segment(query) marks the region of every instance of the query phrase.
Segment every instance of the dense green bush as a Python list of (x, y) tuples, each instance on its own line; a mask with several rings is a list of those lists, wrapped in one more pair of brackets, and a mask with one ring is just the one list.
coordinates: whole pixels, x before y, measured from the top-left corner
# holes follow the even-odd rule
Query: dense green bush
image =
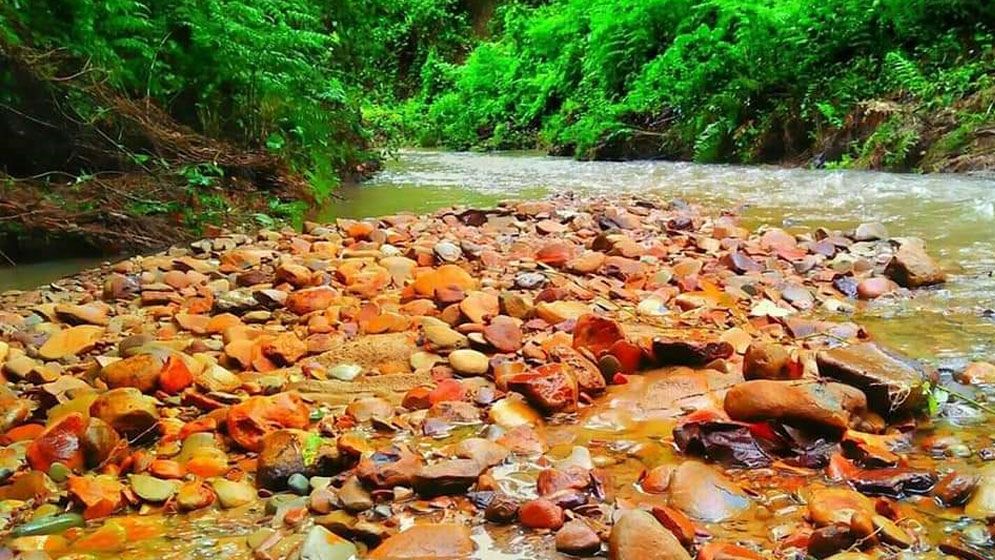
[(947, 105), (989, 84), (994, 67), (995, 3), (976, 0), (556, 0), (535, 9), (514, 3), (504, 9), (500, 36), (479, 45), (460, 66), (433, 63), (437, 68), (422, 73), (428, 83), (401, 111), (413, 116), (407, 134), (425, 145), (436, 143), (455, 148), (544, 146), (573, 152), (580, 157), (624, 155), (605, 149), (616, 143), (632, 145), (638, 137), (651, 143), (650, 153), (709, 161), (778, 159), (808, 150), (820, 130), (839, 126), (860, 102), (888, 95), (906, 96), (937, 105)]

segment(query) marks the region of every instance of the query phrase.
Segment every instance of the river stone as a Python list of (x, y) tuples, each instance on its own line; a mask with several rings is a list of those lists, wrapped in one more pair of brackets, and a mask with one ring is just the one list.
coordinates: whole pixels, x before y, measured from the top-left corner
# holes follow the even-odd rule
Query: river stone
[(425, 321), (423, 328), (424, 335), (428, 349), (433, 351), (444, 350), (451, 350), (465, 348), (469, 345), (469, 341), (466, 336), (456, 331), (441, 321), (434, 320), (432, 321)]
[(455, 447), (454, 452), (457, 457), (467, 459), (471, 459), (478, 464), (485, 468), (491, 467), (501, 463), (507, 458), (510, 452), (507, 448), (495, 442), (482, 438), (468, 438), (461, 441)]
[(557, 551), (578, 556), (586, 556), (601, 550), (601, 541), (598, 535), (587, 523), (580, 519), (575, 519), (565, 523), (561, 529), (556, 533), (555, 544)]
[(102, 380), (112, 389), (127, 387), (131, 387), (145, 393), (152, 392), (157, 387), (159, 378), (166, 361), (166, 356), (160, 352), (138, 354), (109, 364), (101, 369), (99, 375)]
[(854, 240), (860, 242), (873, 241), (887, 239), (888, 235), (887, 231), (884, 225), (879, 222), (861, 223), (856, 229), (854, 235)]
[(449, 356), (449, 363), (457, 373), (464, 375), (477, 376), (486, 374), (489, 368), (489, 362), (488, 357), (484, 354), (475, 350), (465, 349), (460, 349), (452, 352)]
[(156, 405), (156, 400), (143, 394), (135, 388), (121, 388), (108, 391), (97, 397), (90, 407), (90, 414), (105, 422), (116, 431), (130, 438), (134, 438), (146, 433), (154, 427), (159, 418), (159, 414)]
[(473, 459), (451, 459), (428, 465), (423, 465), (415, 474), (412, 481), (413, 488), (419, 495), (428, 498), (444, 495), (453, 495), (462, 494), (474, 484), (484, 468)]
[(935, 379), (935, 374), (913, 360), (890, 350), (886, 350), (873, 343), (867, 342), (822, 351), (817, 354), (817, 364), (821, 375), (830, 377), (863, 390), (872, 408), (883, 414), (911, 412), (921, 407), (925, 400), (925, 390)]
[(463, 559), (474, 553), (474, 547), (469, 526), (459, 524), (416, 524), (408, 529), (388, 538), (369, 555), (369, 559), (390, 560), (422, 560), (426, 559), (449, 560)]
[(984, 362), (972, 362), (961, 372), (954, 375), (957, 381), (963, 384), (974, 385), (991, 385), (995, 384), (995, 364)]
[(286, 490), (289, 477), (295, 474), (303, 474), (306, 470), (305, 462), (303, 454), (304, 440), (308, 434), (304, 431), (288, 429), (273, 431), (262, 438), (262, 447), (257, 460), (256, 481), (258, 486), (271, 490), (278, 491)]
[(368, 510), (373, 507), (373, 501), (371, 495), (362, 484), (356, 476), (351, 476), (345, 482), (337, 495), (343, 509), (351, 513), (357, 513)]
[(252, 502), (258, 499), (257, 493), (255, 488), (245, 482), (232, 481), (224, 478), (213, 478), (208, 480), (218, 497), (218, 501), (222, 508), (235, 508)]
[(840, 434), (848, 428), (853, 418), (863, 413), (867, 407), (866, 397), (860, 390), (840, 383), (821, 383), (814, 381), (795, 381), (754, 380), (736, 385), (726, 393), (724, 404), (725, 411), (731, 419), (746, 422), (778, 421), (804, 429), (823, 429)]
[(440, 261), (450, 263), (458, 261), (462, 256), (462, 252), (461, 248), (453, 243), (447, 241), (443, 241), (438, 243), (433, 247), (433, 251)]
[(38, 350), (39, 357), (46, 360), (57, 360), (82, 353), (92, 348), (98, 342), (105, 332), (103, 327), (92, 325), (80, 325), (59, 331), (50, 336)]
[(170, 499), (178, 491), (178, 483), (170, 480), (164, 480), (143, 474), (130, 474), (129, 479), (131, 487), (135, 494), (145, 501), (155, 503), (162, 503)]
[(964, 507), (964, 514), (970, 517), (980, 519), (995, 519), (995, 464), (988, 464), (979, 473), (978, 485), (970, 499)]
[(692, 558), (673, 534), (662, 526), (650, 513), (640, 510), (625, 510), (613, 526), (609, 539), (608, 560), (688, 560)]
[(891, 260), (887, 265), (883, 273), (903, 287), (914, 288), (942, 283), (946, 281), (946, 275), (940, 267), (926, 252), (921, 243), (913, 242), (908, 242), (901, 245)]
[(678, 509), (691, 517), (707, 522), (721, 522), (735, 517), (750, 507), (750, 500), (738, 486), (707, 464), (697, 461), (685, 461), (674, 471), (669, 484), (669, 505)]
[(797, 377), (791, 369), (791, 357), (789, 352), (783, 345), (772, 343), (753, 343), (748, 347), (744, 357), (743, 374), (745, 379), (749, 380), (758, 379), (773, 379), (777, 380), (790, 379)]
[(335, 534), (323, 527), (316, 525), (309, 530), (300, 549), (299, 560), (351, 560), (357, 557), (358, 549), (353, 543)]
[(818, 488), (808, 493), (807, 499), (808, 505), (808, 517), (818, 526), (824, 526), (836, 523), (849, 523), (854, 513), (860, 513), (868, 515), (873, 515), (875, 511), (874, 502), (862, 494), (848, 488)]

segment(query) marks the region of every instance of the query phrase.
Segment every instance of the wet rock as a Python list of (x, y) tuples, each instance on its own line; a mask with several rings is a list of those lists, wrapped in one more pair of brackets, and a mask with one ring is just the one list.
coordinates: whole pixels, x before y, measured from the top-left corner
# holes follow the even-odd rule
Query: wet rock
[(673, 508), (666, 506), (653, 506), (652, 513), (659, 523), (673, 534), (684, 547), (690, 548), (694, 541), (696, 530), (692, 521), (683, 513)]
[(507, 458), (510, 452), (507, 448), (499, 444), (484, 438), (469, 438), (461, 441), (455, 447), (454, 452), (457, 457), (472, 460), (482, 467), (487, 468), (500, 464)]
[(163, 503), (170, 499), (178, 490), (178, 484), (174, 481), (164, 480), (151, 476), (143, 474), (130, 474), (129, 479), (130, 485), (135, 494), (143, 500), (147, 502), (156, 503)]
[(259, 486), (270, 490), (279, 491), (286, 489), (288, 480), (292, 474), (301, 474), (306, 472), (305, 460), (303, 450), (308, 433), (300, 431), (283, 429), (269, 433), (262, 438), (261, 449), (257, 460), (256, 481)]
[(921, 243), (909, 242), (902, 244), (886, 267), (883, 273), (903, 287), (914, 288), (942, 283), (946, 281), (946, 275), (936, 262), (927, 254)]
[(674, 472), (675, 467), (671, 465), (660, 465), (646, 472), (640, 481), (643, 491), (652, 494), (662, 494), (666, 492), (669, 487), (671, 478)]
[(519, 505), (517, 501), (509, 496), (496, 492), (486, 507), (484, 514), (486, 520), (494, 523), (507, 524), (512, 522), (517, 519)]
[(525, 527), (533, 529), (549, 529), (556, 530), (563, 526), (565, 518), (563, 509), (547, 499), (540, 498), (526, 502), (519, 507), (518, 512), (518, 518), (520, 523)]
[(531, 372), (516, 375), (507, 380), (508, 388), (525, 396), (529, 403), (547, 413), (553, 413), (575, 409), (579, 394), (576, 380), (564, 371), (560, 364), (547, 364)]
[(223, 478), (213, 478), (209, 482), (218, 499), (218, 502), (222, 508), (234, 508), (254, 502), (258, 499), (256, 490), (246, 482), (233, 481)]
[(995, 519), (995, 464), (987, 464), (979, 473), (979, 480), (976, 489), (967, 503), (964, 508), (964, 514), (970, 517), (978, 519)]
[(95, 468), (106, 463), (114, 458), (127, 452), (127, 447), (118, 434), (111, 426), (96, 416), (91, 417), (81, 441), (83, 448), (86, 465), (90, 468)]
[(940, 479), (933, 491), (933, 495), (946, 507), (952, 507), (964, 504), (971, 496), (975, 490), (980, 479), (976, 475), (952, 471)]
[(873, 501), (859, 493), (847, 488), (819, 488), (810, 492), (807, 498), (808, 504), (808, 516), (817, 526), (825, 526), (837, 523), (849, 523), (854, 514), (874, 515), (875, 510)]
[(155, 399), (144, 395), (137, 389), (126, 387), (108, 391), (100, 395), (92, 404), (90, 408), (90, 414), (104, 422), (119, 433), (133, 439), (149, 432), (154, 428), (159, 417)]
[(460, 349), (452, 352), (449, 356), (449, 363), (457, 373), (470, 376), (478, 376), (486, 374), (489, 369), (489, 358), (484, 354), (475, 350), (465, 349)]
[(143, 353), (111, 363), (101, 369), (99, 376), (111, 389), (130, 387), (145, 393), (151, 392), (158, 386), (160, 373), (164, 368), (167, 358), (160, 353)]
[(883, 414), (889, 414), (914, 411), (923, 404), (925, 397), (924, 389), (932, 382), (935, 375), (913, 360), (868, 342), (821, 351), (816, 355), (820, 375), (831, 377), (863, 390), (871, 407)]
[(309, 412), (307, 407), (296, 393), (280, 393), (266, 397), (261, 396), (251, 397), (229, 409), (226, 421), (229, 436), (237, 443), (247, 450), (258, 451), (262, 449), (262, 440), (265, 435), (283, 428), (303, 429), (309, 425)]
[(36, 438), (32, 440), (26, 451), (26, 455), (31, 468), (37, 471), (47, 472), (54, 463), (60, 463), (73, 470), (78, 471), (83, 469), (84, 461), (81, 439), (85, 429), (86, 421), (81, 413), (70, 413), (48, 427)]
[(412, 479), (412, 486), (419, 495), (429, 498), (444, 495), (464, 494), (476, 481), (484, 469), (477, 462), (470, 459), (451, 459), (428, 465), (422, 466), (414, 475)]
[(724, 403), (725, 410), (731, 419), (747, 422), (756, 422), (774, 420), (805, 429), (817, 428), (838, 433), (845, 431), (855, 416), (859, 416), (866, 408), (866, 398), (859, 389), (837, 383), (821, 383), (809, 381), (789, 381), (754, 380), (736, 385), (727, 392)]
[(338, 492), (338, 498), (342, 505), (343, 509), (352, 513), (357, 513), (368, 510), (373, 507), (373, 501), (371, 495), (362, 484), (357, 477), (351, 475), (345, 482), (342, 487)]
[(853, 546), (856, 542), (856, 538), (850, 530), (850, 527), (846, 524), (833, 524), (817, 528), (810, 536), (807, 550), (810, 555), (818, 559), (826, 558), (836, 553), (847, 549)]
[(780, 344), (766, 343), (753, 343), (748, 348), (744, 356), (743, 375), (746, 380), (760, 379), (781, 380), (799, 378), (801, 373), (801, 368), (793, 368), (790, 354), (786, 348)]
[(675, 470), (669, 485), (669, 505), (696, 519), (708, 522), (718, 522), (733, 518), (750, 507), (750, 500), (742, 490), (719, 472), (708, 465), (697, 461), (685, 461)]
[(518, 351), (522, 346), (522, 331), (516, 321), (506, 316), (497, 316), (484, 328), (483, 333), (485, 340), (495, 348), (498, 352), (505, 353), (513, 353)]
[(580, 519), (575, 519), (565, 523), (555, 536), (555, 545), (557, 551), (577, 556), (585, 556), (593, 554), (601, 549), (601, 541), (598, 535), (587, 523)]
[(191, 511), (205, 508), (213, 504), (216, 499), (216, 495), (210, 488), (199, 481), (191, 481), (181, 486), (177, 492), (176, 497), (176, 502), (181, 511)]
[(676, 365), (701, 366), (718, 359), (724, 359), (730, 357), (734, 352), (732, 345), (723, 341), (707, 341), (687, 339), (657, 338), (652, 343), (653, 353), (658, 365)]
[(873, 241), (887, 239), (888, 235), (887, 231), (884, 225), (879, 222), (861, 223), (856, 229), (854, 235), (854, 240), (860, 242)]
[(421, 560), (429, 558), (455, 560), (465, 558), (472, 554), (475, 549), (468, 526), (453, 524), (417, 524), (404, 531), (388, 538), (369, 555), (369, 559), (394, 560)]
[(300, 549), (298, 560), (350, 560), (358, 556), (358, 549), (353, 543), (339, 536), (320, 526), (314, 526), (308, 532), (305, 537)]
[(875, 299), (889, 293), (895, 291), (899, 286), (888, 278), (880, 277), (874, 277), (863, 280), (857, 286), (856, 291), (858, 299), (868, 300)]
[(422, 469), (422, 458), (406, 449), (400, 448), (392, 448), (388, 450), (378, 451), (361, 459), (355, 470), (357, 477), (368, 487), (380, 489), (388, 489), (398, 486), (410, 486), (416, 474)]
[(995, 364), (984, 362), (974, 362), (969, 364), (963, 371), (955, 375), (958, 382), (969, 385), (991, 385), (995, 384)]
[(491, 421), (495, 424), (506, 429), (512, 429), (521, 426), (528, 426), (540, 424), (542, 420), (541, 415), (533, 408), (519, 398), (506, 398), (500, 400), (490, 407), (488, 414)]
[(764, 556), (758, 553), (744, 547), (727, 543), (718, 543), (712, 542), (706, 544), (699, 549), (698, 560), (765, 560)]
[(78, 355), (94, 347), (104, 334), (105, 328), (93, 325), (81, 325), (58, 331), (48, 338), (38, 351), (38, 355), (44, 360), (58, 360), (70, 356)]
[(651, 558), (661, 560), (691, 560), (691, 556), (683, 547), (673, 534), (659, 524), (650, 513), (640, 510), (625, 510), (615, 523), (610, 534), (608, 560), (641, 560)]
[(93, 303), (84, 305), (70, 304), (62, 303), (64, 304), (57, 304), (54, 309), (55, 315), (64, 322), (76, 325), (84, 324), (106, 326), (109, 320), (108, 315), (109, 309), (105, 304), (99, 303)]
[(393, 416), (394, 408), (390, 402), (382, 398), (376, 397), (364, 397), (353, 401), (346, 408), (345, 413), (360, 423), (368, 422), (374, 419), (380, 419), (385, 420)]

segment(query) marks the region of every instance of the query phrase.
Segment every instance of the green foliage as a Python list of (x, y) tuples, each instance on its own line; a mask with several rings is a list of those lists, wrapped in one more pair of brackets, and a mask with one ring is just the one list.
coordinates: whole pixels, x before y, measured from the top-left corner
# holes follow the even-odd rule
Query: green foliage
[[(889, 95), (904, 95), (942, 108), (981, 88), (995, 69), (995, 4), (970, 0), (659, 0), (556, 0), (536, 7), (513, 2), (503, 10), (502, 34), (478, 45), (460, 66), (428, 58), (422, 72), (422, 89), (399, 113), (420, 115), (407, 137), (425, 144), (440, 143), (451, 148), (496, 148), (552, 145), (572, 149), (579, 158), (595, 155), (604, 147), (648, 132), (659, 138), (659, 152), (709, 161), (750, 161), (762, 158), (765, 140), (788, 129), (811, 131), (787, 148), (799, 153), (811, 148), (815, 131), (845, 126), (845, 117), (862, 101)], [(917, 138), (886, 129), (870, 149), (886, 148), (888, 162), (902, 160)]]

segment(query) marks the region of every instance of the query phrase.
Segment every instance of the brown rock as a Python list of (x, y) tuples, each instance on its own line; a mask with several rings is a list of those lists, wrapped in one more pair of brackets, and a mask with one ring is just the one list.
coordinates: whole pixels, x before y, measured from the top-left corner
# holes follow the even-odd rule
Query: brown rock
[(675, 471), (671, 479), (669, 489), (669, 505), (696, 519), (708, 522), (720, 522), (734, 517), (750, 507), (750, 501), (742, 490), (718, 471), (706, 464), (696, 461), (685, 461)]
[(416, 524), (408, 529), (388, 538), (370, 554), (369, 559), (394, 560), (423, 560), (427, 559), (454, 560), (466, 558), (474, 552), (474, 546), (468, 526), (456, 524)]
[(984, 362), (973, 362), (968, 365), (963, 372), (956, 375), (957, 381), (964, 384), (973, 385), (990, 385), (995, 384), (995, 364)]
[(933, 495), (946, 507), (952, 507), (964, 504), (970, 497), (976, 488), (979, 481), (979, 477), (975, 475), (953, 471), (940, 479), (933, 491)]
[(563, 526), (565, 518), (563, 509), (547, 499), (541, 498), (529, 501), (521, 505), (518, 510), (518, 515), (519, 521), (524, 527), (535, 529), (549, 529), (556, 530)]
[(871, 407), (883, 414), (889, 414), (917, 410), (925, 401), (925, 389), (935, 378), (935, 374), (915, 361), (890, 350), (886, 350), (873, 343), (867, 342), (821, 351), (816, 355), (820, 375), (831, 377), (863, 390)]
[(801, 367), (793, 368), (790, 354), (786, 348), (780, 344), (766, 343), (754, 343), (749, 346), (744, 357), (743, 374), (746, 380), (761, 379), (781, 380), (788, 379), (797, 379), (801, 374)]
[(530, 372), (513, 376), (507, 382), (509, 390), (515, 391), (525, 396), (529, 403), (547, 413), (552, 413), (575, 409), (578, 399), (578, 388), (576, 380), (564, 371), (563, 367), (558, 364), (547, 364)]
[(851, 531), (847, 524), (832, 524), (815, 529), (809, 538), (808, 553), (812, 556), (819, 559), (826, 558), (836, 553), (850, 548), (855, 544), (856, 538)]
[(152, 430), (159, 418), (156, 402), (153, 398), (143, 395), (138, 389), (127, 387), (109, 390), (101, 395), (90, 406), (90, 414), (106, 423), (117, 432), (133, 439)]
[(299, 315), (305, 315), (312, 312), (327, 309), (333, 302), (337, 296), (336, 290), (326, 287), (317, 287), (298, 291), (291, 294), (286, 298), (285, 305), (288, 310)]
[(654, 506), (652, 510), (653, 515), (661, 525), (674, 534), (674, 535), (682, 545), (689, 548), (693, 544), (696, 531), (694, 524), (683, 512), (667, 506)]
[(587, 523), (580, 519), (575, 519), (565, 523), (561, 529), (556, 533), (555, 544), (557, 551), (577, 556), (585, 556), (593, 554), (601, 549), (601, 541), (598, 535)]
[(294, 474), (304, 474), (306, 470), (305, 459), (303, 453), (307, 433), (297, 430), (284, 429), (271, 432), (262, 438), (262, 448), (257, 459), (256, 482), (259, 487), (275, 491), (285, 490), (287, 486), (287, 479)]
[(860, 299), (867, 300), (875, 299), (893, 291), (898, 288), (897, 284), (885, 277), (873, 277), (861, 281), (857, 286), (857, 294)]
[(688, 339), (658, 338), (653, 340), (652, 346), (655, 359), (659, 365), (676, 365), (699, 366), (707, 364), (713, 360), (728, 358), (734, 353), (733, 345), (723, 341), (708, 341)]
[(820, 429), (840, 433), (846, 430), (854, 417), (866, 410), (866, 398), (859, 389), (837, 383), (820, 383), (812, 381), (786, 381), (754, 380), (736, 385), (726, 393), (724, 404), (725, 411), (733, 420), (752, 422), (774, 420), (805, 429)]
[(501, 463), (507, 458), (510, 452), (507, 448), (495, 442), (482, 438), (468, 438), (459, 442), (455, 447), (454, 452), (457, 457), (472, 460), (486, 469)]
[(109, 309), (105, 304), (99, 303), (92, 303), (84, 305), (70, 304), (62, 303), (64, 304), (57, 304), (54, 309), (56, 316), (63, 321), (72, 324), (78, 325), (82, 324), (97, 325), (103, 326), (108, 324), (108, 315)]
[(836, 523), (849, 523), (855, 513), (873, 515), (875, 510), (874, 504), (870, 499), (855, 491), (847, 488), (820, 488), (812, 491), (807, 497), (808, 505), (808, 516), (817, 526), (824, 526)]
[(606, 256), (604, 253), (595, 251), (586, 251), (579, 256), (570, 260), (566, 265), (567, 269), (574, 273), (581, 274), (593, 273), (599, 270), (605, 262)]
[(518, 351), (522, 346), (522, 331), (517, 322), (513, 319), (507, 316), (497, 316), (484, 328), (483, 333), (485, 340), (501, 353), (513, 353)]
[(412, 480), (413, 487), (419, 495), (428, 498), (445, 495), (455, 495), (465, 493), (477, 480), (477, 479), (485, 468), (472, 459), (450, 459), (430, 465), (424, 465), (416, 472)]
[(406, 449), (400, 448), (392, 448), (388, 450), (375, 452), (370, 456), (363, 456), (356, 468), (356, 474), (361, 481), (369, 487), (383, 489), (390, 489), (396, 486), (411, 486), (412, 481), (423, 465), (421, 457)]
[(484, 323), (487, 319), (498, 315), (500, 311), (500, 303), (498, 297), (492, 293), (480, 291), (471, 291), (459, 302), (459, 307), (461, 311), (471, 322), (478, 323)]
[(691, 560), (691, 556), (683, 547), (673, 534), (659, 524), (650, 513), (640, 510), (625, 510), (613, 526), (609, 540), (608, 560), (643, 560), (647, 559), (662, 560)]
[(103, 327), (92, 325), (80, 325), (59, 331), (49, 337), (39, 349), (39, 356), (46, 360), (58, 360), (68, 356), (78, 355), (92, 348), (98, 342), (105, 332)]
[(946, 280), (945, 274), (936, 262), (926, 253), (924, 247), (919, 243), (909, 242), (901, 245), (885, 269), (884, 274), (905, 288), (914, 288), (942, 283)]
[(158, 385), (160, 373), (165, 365), (166, 357), (160, 353), (145, 353), (136, 355), (109, 364), (101, 369), (99, 376), (111, 389), (122, 388), (133, 388), (145, 393), (151, 393)]

